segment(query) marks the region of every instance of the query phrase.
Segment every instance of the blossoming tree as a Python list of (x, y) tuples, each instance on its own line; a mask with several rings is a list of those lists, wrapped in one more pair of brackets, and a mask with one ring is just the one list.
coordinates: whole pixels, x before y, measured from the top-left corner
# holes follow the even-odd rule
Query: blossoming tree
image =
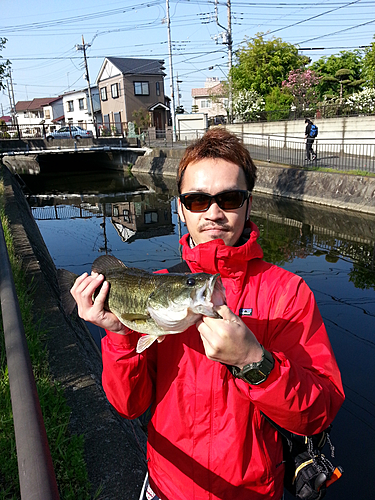
[(317, 91), (317, 86), (321, 78), (312, 70), (297, 69), (290, 71), (287, 80), (282, 81), (282, 86), (288, 88), (294, 99), (294, 104), (298, 110), (305, 110), (311, 107), (315, 107), (319, 99), (319, 95)]

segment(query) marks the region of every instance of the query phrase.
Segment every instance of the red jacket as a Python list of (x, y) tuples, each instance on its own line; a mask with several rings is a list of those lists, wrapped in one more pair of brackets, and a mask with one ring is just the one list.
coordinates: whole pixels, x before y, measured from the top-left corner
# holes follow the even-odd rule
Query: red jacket
[(258, 386), (252, 386), (232, 376), (227, 367), (206, 357), (199, 333), (194, 326), (180, 334), (167, 336), (161, 344), (155, 343), (140, 355), (134, 351), (140, 334), (133, 332), (125, 336), (108, 332), (102, 343), (103, 367), (103, 385), (110, 403), (126, 418), (137, 418), (152, 404), (152, 417), (148, 427), (148, 465), (151, 487), (164, 500), (259, 500), (280, 499), (283, 491), (282, 445), (276, 431), (261, 416), (262, 411), (282, 427), (299, 434), (312, 434), (320, 431), (331, 423), (344, 399), (340, 375), (322, 319), (311, 291), (300, 277), (262, 260), (263, 253), (257, 241), (259, 229), (251, 223), (250, 239), (240, 247), (227, 247), (220, 239), (189, 248), (186, 234), (181, 240), (184, 258), (193, 272), (220, 273), (226, 290), (227, 304), (235, 314), (240, 315), (260, 342), (275, 358), (275, 366), (267, 380)]

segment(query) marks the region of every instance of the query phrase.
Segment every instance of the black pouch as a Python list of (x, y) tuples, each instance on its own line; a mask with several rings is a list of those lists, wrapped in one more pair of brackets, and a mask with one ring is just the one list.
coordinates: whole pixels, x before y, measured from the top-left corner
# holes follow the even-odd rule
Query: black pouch
[(341, 477), (343, 470), (340, 466), (335, 467), (327, 457), (322, 452), (325, 445), (329, 445), (331, 457), (334, 458), (334, 448), (330, 439), (331, 426), (319, 434), (312, 436), (302, 436), (294, 434), (280, 427), (265, 415), (267, 421), (276, 428), (282, 437), (283, 443), (283, 455), (285, 466), (284, 486), (293, 496), (302, 500), (321, 500), (326, 494), (327, 487)]

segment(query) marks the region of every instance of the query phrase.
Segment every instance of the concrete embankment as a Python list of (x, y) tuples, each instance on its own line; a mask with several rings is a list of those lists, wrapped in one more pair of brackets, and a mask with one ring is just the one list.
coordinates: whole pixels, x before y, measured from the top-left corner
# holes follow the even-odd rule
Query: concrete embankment
[[(358, 211), (375, 215), (375, 178), (339, 173), (329, 173), (295, 168), (254, 161), (258, 168), (257, 173), (257, 179), (254, 191), (271, 195), (338, 208)], [(179, 160), (183, 153), (182, 149), (161, 150), (153, 150), (152, 154), (138, 157), (132, 169), (134, 173), (142, 173), (172, 175), (176, 175)]]
[(101, 487), (100, 500), (138, 500), (146, 469), (146, 460), (145, 456), (146, 438), (138, 423), (121, 419), (108, 402), (101, 386), (101, 357), (84, 323), (77, 317), (68, 318), (61, 310), (56, 274), (56, 269), (22, 192), (14, 177), (0, 164), (4, 176), (5, 196), (5, 211), (10, 223), (16, 253), (21, 260), (29, 281), (35, 290), (33, 312), (36, 319), (47, 332), (46, 346), (49, 353), (49, 364), (52, 375), (62, 386), (71, 412), (70, 429), (73, 434), (83, 435), (85, 439), (85, 457), (93, 494)]

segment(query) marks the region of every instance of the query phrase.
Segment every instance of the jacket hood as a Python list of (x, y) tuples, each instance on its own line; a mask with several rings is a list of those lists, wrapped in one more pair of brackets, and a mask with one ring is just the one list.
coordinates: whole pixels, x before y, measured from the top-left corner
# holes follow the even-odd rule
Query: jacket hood
[(241, 238), (244, 243), (238, 246), (227, 246), (222, 239), (218, 239), (203, 243), (190, 248), (189, 241), (189, 234), (184, 235), (179, 242), (183, 248), (183, 259), (186, 260), (190, 268), (194, 272), (204, 272), (212, 274), (220, 273), (222, 278), (241, 278), (246, 271), (248, 262), (253, 259), (261, 259), (263, 256), (263, 252), (257, 240), (260, 234), (258, 227), (253, 222), (249, 222), (245, 228), (244, 232)]

